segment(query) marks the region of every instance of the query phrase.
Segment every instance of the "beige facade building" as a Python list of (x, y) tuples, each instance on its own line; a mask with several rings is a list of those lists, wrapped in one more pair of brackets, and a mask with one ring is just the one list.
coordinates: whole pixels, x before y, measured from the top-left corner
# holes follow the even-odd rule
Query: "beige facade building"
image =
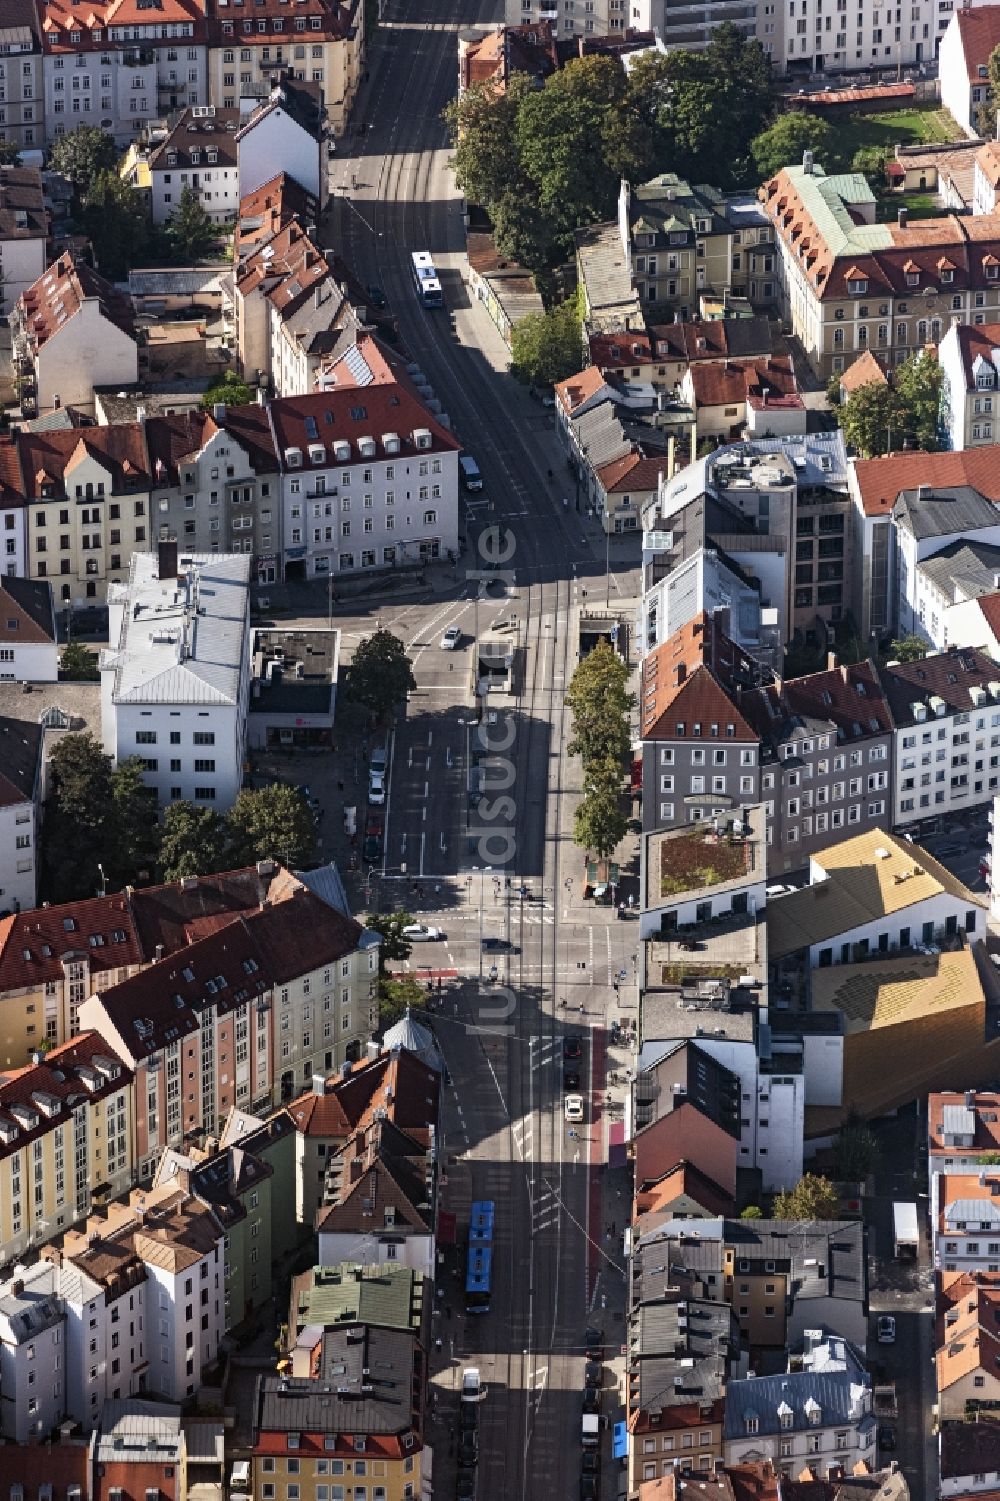
[(96, 1197), (120, 1195), (133, 1181), (132, 1072), (97, 1033), (88, 1032), (46, 1053), (38, 1053), (26, 1067), (5, 1073), (0, 1082), (0, 1261), (7, 1263), (33, 1246), (47, 1241), (87, 1215)]
[(722, 293), (730, 287), (733, 250), (733, 229), (726, 216), (724, 199), (716, 189), (704, 185), (693, 187), (671, 172), (634, 188), (623, 182), (619, 199), (619, 231), (631, 278), (644, 307), (661, 303), (681, 311), (685, 319), (698, 311), (700, 293), (707, 291)]
[(954, 216), (910, 222), (903, 208), (893, 224), (875, 223), (876, 200), (865, 178), (858, 173), (828, 177), (807, 152), (802, 165), (783, 169), (760, 189), (763, 206), (774, 227), (778, 254), (777, 269), (783, 311), (817, 373), (824, 377), (844, 369), (869, 349), (883, 367), (898, 364), (929, 343), (938, 344), (953, 323), (996, 322), (1000, 305), (1000, 215)]

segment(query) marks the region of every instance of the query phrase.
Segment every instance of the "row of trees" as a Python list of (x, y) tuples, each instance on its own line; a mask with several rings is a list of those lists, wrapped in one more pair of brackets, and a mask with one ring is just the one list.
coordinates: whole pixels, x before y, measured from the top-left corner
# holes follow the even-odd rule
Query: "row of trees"
[[(838, 420), (847, 442), (865, 457), (873, 457), (909, 445), (922, 451), (934, 451), (938, 446), (939, 416), (943, 372), (935, 354), (928, 351), (915, 354), (889, 372), (886, 381), (873, 381), (854, 390), (839, 408)], [(834, 401), (839, 400), (839, 376), (833, 376), (828, 391)]]
[(627, 691), (628, 668), (604, 640), (580, 662), (570, 683), (565, 701), (572, 714), (572, 736), (568, 749), (570, 754), (579, 755), (583, 763), (583, 797), (575, 812), (574, 839), (577, 845), (604, 857), (610, 855), (627, 831), (627, 818), (622, 808), (622, 776), (631, 745), (630, 717), (635, 697)]
[(693, 181), (729, 187), (751, 179), (752, 165), (746, 146), (766, 125), (774, 104), (769, 62), (761, 46), (727, 23), (717, 28), (704, 52), (651, 53), (638, 59), (628, 75), (617, 59), (597, 56), (577, 59), (548, 78), (541, 89), (529, 75), (514, 74), (502, 94), (489, 84), (474, 86), (446, 108), (445, 117), (455, 149), (456, 178), (467, 198), (490, 212), (500, 252), (543, 274), (572, 253), (574, 229), (612, 217), (622, 177), (635, 184), (669, 170)]
[(50, 901), (68, 901), (160, 877), (169, 880), (241, 866), (271, 856), (295, 866), (311, 863), (316, 851), (316, 823), (302, 795), (294, 788), (282, 784), (242, 792), (226, 816), (182, 801), (170, 805), (159, 822), (155, 798), (143, 782), (140, 758), (125, 760), (116, 767), (91, 733), (69, 735), (55, 746), (49, 765), (49, 785), (43, 829), (43, 882)]

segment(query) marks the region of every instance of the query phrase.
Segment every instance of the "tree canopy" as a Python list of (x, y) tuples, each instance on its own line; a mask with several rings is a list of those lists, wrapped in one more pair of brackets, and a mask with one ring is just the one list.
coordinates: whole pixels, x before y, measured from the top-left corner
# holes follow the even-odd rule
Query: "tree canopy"
[(78, 640), (71, 640), (63, 647), (59, 661), (60, 676), (66, 680), (95, 681), (99, 678), (98, 660), (97, 655)]
[(825, 1177), (813, 1174), (804, 1174), (794, 1189), (780, 1193), (774, 1199), (772, 1211), (774, 1218), (792, 1220), (831, 1220), (839, 1217), (839, 1202), (836, 1190), (831, 1182)]
[(230, 854), (233, 865), (251, 864), (272, 857), (288, 866), (309, 865), (315, 857), (317, 838), (316, 821), (302, 793), (288, 784), (275, 783), (263, 788), (241, 790), (226, 819), (232, 845)]
[(593, 762), (615, 762), (620, 769), (631, 745), (630, 717), (635, 697), (627, 691), (628, 669), (616, 652), (603, 639), (576, 667), (564, 700), (572, 713), (572, 737), (568, 748), (570, 753), (580, 755), (586, 769)]
[(141, 196), (137, 191), (125, 183), (113, 168), (95, 172), (84, 195), (81, 218), (84, 229), (94, 245), (95, 259), (102, 274), (113, 281), (123, 279), (140, 258), (150, 239), (149, 223)]
[(899, 638), (892, 640), (890, 644), (888, 660), (909, 663), (921, 660), (926, 657), (928, 650), (928, 643), (914, 632)]
[(618, 59), (596, 55), (573, 60), (549, 77), (540, 89), (533, 78), (515, 73), (502, 93), (489, 84), (474, 85), (444, 111), (453, 144), (456, 178), (467, 199), (488, 210), (500, 252), (537, 272), (548, 271), (573, 252), (573, 230), (614, 216), (621, 179), (635, 185), (665, 171), (724, 188), (750, 179), (747, 143), (764, 130), (773, 102), (769, 60), (760, 45), (726, 22), (714, 30), (709, 45), (701, 52), (676, 51), (639, 57), (628, 76)]
[(621, 793), (622, 775), (620, 763), (610, 762), (599, 762), (585, 776), (583, 798), (576, 808), (574, 818), (574, 841), (580, 848), (593, 852), (599, 858), (610, 856), (627, 831), (629, 819), (623, 809)]
[(513, 327), (511, 344), (513, 373), (523, 381), (543, 385), (552, 385), (569, 377), (579, 371), (584, 361), (581, 318), (575, 301), (566, 301), (545, 312), (528, 314)]
[(410, 940), (404, 936), (403, 929), (414, 921), (412, 917), (405, 909), (369, 915), (365, 926), (381, 935), (382, 941), (379, 951), (379, 964), (380, 974), (385, 975), (390, 962), (401, 963), (407, 960), (413, 948)]
[(156, 801), (141, 779), (141, 764), (135, 759), (124, 761), (117, 769), (90, 732), (66, 736), (55, 745), (49, 763), (49, 785), (43, 829), (43, 881), (48, 898), (59, 902), (96, 894), (101, 889), (116, 890), (152, 872), (157, 846)]
[(848, 444), (865, 457), (874, 457), (903, 447), (905, 443), (925, 451), (937, 449), (942, 378), (941, 368), (935, 355), (927, 350), (911, 356), (891, 372), (887, 382), (872, 381), (853, 390), (838, 410), (838, 420)]
[(53, 139), (48, 163), (50, 168), (68, 178), (74, 185), (78, 198), (84, 198), (98, 174), (115, 168), (119, 155), (118, 148), (112, 136), (94, 126), (82, 125)]
[(207, 389), (201, 399), (201, 407), (206, 410), (211, 410), (214, 405), (220, 403), (226, 405), (248, 405), (253, 399), (251, 390), (244, 380), (233, 370), (229, 369), (216, 379)]
[(160, 862), (163, 879), (167, 881), (178, 880), (186, 876), (203, 875), (226, 869), (230, 864), (230, 836), (227, 821), (212, 808), (196, 806), (186, 800), (168, 804), (163, 814), (160, 847)]
[(751, 155), (759, 178), (766, 180), (790, 163), (801, 161), (804, 150), (812, 151), (818, 164), (825, 165), (825, 155), (831, 144), (833, 132), (828, 122), (807, 112), (794, 111), (781, 115), (751, 142)]
[(165, 232), (173, 257), (178, 261), (189, 263), (199, 260), (207, 253), (218, 237), (219, 232), (190, 184), (185, 184), (176, 207), (168, 220)]
[(407, 975), (397, 979), (381, 976), (378, 982), (378, 1025), (383, 1030), (392, 1025), (402, 1017), (408, 1009), (425, 1008), (427, 999), (426, 987), (412, 976)]
[(0, 137), (0, 165), (7, 166), (19, 166), (21, 160), (18, 146), (4, 137)]
[(384, 629), (378, 629), (371, 636), (360, 640), (347, 674), (348, 695), (369, 710), (377, 721), (384, 720), (416, 685), (411, 663), (399, 638)]

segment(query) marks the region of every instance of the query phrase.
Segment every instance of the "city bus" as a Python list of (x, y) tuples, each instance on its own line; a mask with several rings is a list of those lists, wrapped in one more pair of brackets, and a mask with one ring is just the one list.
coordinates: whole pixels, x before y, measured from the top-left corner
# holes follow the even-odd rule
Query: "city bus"
[(480, 1244), (470, 1244), (468, 1251), (465, 1293), (466, 1313), (471, 1314), (484, 1314), (490, 1311), (491, 1299), (492, 1246)]
[(424, 307), (437, 308), (444, 306), (440, 282), (429, 251), (418, 251), (411, 254), (412, 274), (416, 292)]
[(495, 1206), (493, 1201), (474, 1201), (471, 1205), (469, 1242), (470, 1246), (475, 1245), (491, 1245), (493, 1240)]

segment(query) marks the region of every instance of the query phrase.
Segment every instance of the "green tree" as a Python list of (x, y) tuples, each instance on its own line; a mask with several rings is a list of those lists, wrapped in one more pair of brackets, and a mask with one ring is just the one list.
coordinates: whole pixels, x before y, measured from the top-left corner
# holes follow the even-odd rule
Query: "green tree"
[(807, 112), (794, 111), (779, 116), (768, 128), (754, 138), (751, 144), (751, 153), (756, 171), (760, 178), (766, 180), (787, 166), (800, 164), (805, 150), (813, 152), (818, 164), (823, 165), (833, 144), (833, 132), (828, 122)]
[(412, 976), (404, 976), (398, 979), (394, 979), (387, 976), (380, 976), (377, 987), (378, 1001), (378, 1020), (380, 1028), (384, 1029), (392, 1025), (402, 1017), (406, 1011), (425, 1007), (427, 996), (426, 988)]
[(867, 1178), (876, 1160), (878, 1153), (877, 1139), (869, 1127), (859, 1117), (848, 1120), (840, 1132), (835, 1145), (835, 1169), (838, 1180), (849, 1182), (856, 1182)]
[(289, 866), (307, 866), (315, 857), (317, 829), (315, 819), (305, 799), (296, 787), (278, 783), (259, 789), (243, 789), (226, 817), (232, 845), (231, 855), (235, 863), (248, 865), (267, 858), (274, 858)]
[(888, 452), (891, 447), (900, 447), (905, 423), (905, 415), (897, 394), (889, 385), (879, 382), (870, 382), (851, 391), (839, 410), (838, 419), (847, 443), (864, 457), (873, 457)]
[(86, 681), (95, 681), (100, 678), (97, 655), (78, 640), (70, 640), (64, 647), (60, 655), (59, 666), (60, 677), (67, 680)]
[(581, 321), (575, 299), (558, 304), (547, 312), (527, 314), (514, 326), (512, 334), (512, 370), (517, 377), (527, 383), (550, 385), (567, 378), (579, 371), (584, 362)]
[(49, 762), (49, 779), (42, 838), (44, 882), (47, 895), (53, 901), (62, 902), (96, 894), (104, 885), (99, 866), (109, 856), (109, 812), (113, 803), (112, 760), (90, 732), (66, 736), (54, 746)]
[(112, 774), (112, 817), (105, 870), (110, 889), (117, 889), (138, 879), (149, 880), (158, 854), (159, 838), (156, 793), (142, 781), (143, 762), (139, 757), (130, 757), (119, 764)]
[(628, 669), (619, 657), (604, 640), (578, 664), (564, 699), (572, 714), (572, 738), (568, 747), (570, 754), (578, 754), (586, 766), (594, 762), (614, 762), (622, 766), (631, 744), (630, 716), (635, 697), (627, 691)]
[(452, 163), (458, 185), (469, 202), (482, 206), (491, 212), (508, 192), (523, 197), (528, 191), (528, 183), (522, 166), (517, 135), (517, 119), (521, 103), (535, 87), (535, 81), (525, 73), (514, 73), (503, 91), (485, 83), (474, 84), (444, 110), (444, 119), (455, 151)]
[(796, 1220), (833, 1220), (839, 1218), (839, 1202), (836, 1190), (827, 1178), (813, 1174), (805, 1174), (794, 1189), (780, 1193), (774, 1198), (772, 1214), (775, 1219)]
[(987, 65), (988, 90), (986, 99), (976, 110), (976, 127), (980, 135), (990, 138), (995, 137), (998, 108), (1000, 104), (1000, 45), (991, 52)]
[(874, 179), (880, 184), (884, 183), (886, 166), (894, 155), (891, 148), (884, 146), (868, 146), (857, 149), (851, 161), (851, 170), (862, 174), (870, 179)]
[(7, 166), (19, 166), (21, 159), (18, 147), (6, 138), (0, 136), (0, 165)]
[(910, 663), (924, 659), (928, 651), (928, 643), (912, 632), (902, 637), (891, 641), (888, 660)]
[(574, 820), (574, 842), (582, 849), (593, 852), (599, 859), (610, 856), (627, 832), (628, 818), (622, 808), (619, 787), (605, 780), (589, 784), (575, 811)]
[(165, 234), (174, 258), (181, 263), (190, 264), (204, 257), (219, 236), (219, 231), (202, 205), (200, 199), (189, 184), (184, 184), (177, 206), (167, 222)]
[(404, 934), (403, 929), (414, 921), (410, 913), (402, 910), (373, 914), (367, 918), (366, 925), (369, 929), (380, 934), (382, 940), (379, 951), (379, 970), (381, 975), (387, 974), (389, 964), (405, 962), (409, 957), (412, 950), (412, 943)]
[(95, 178), (102, 172), (114, 169), (119, 157), (118, 148), (112, 136), (94, 126), (82, 125), (55, 138), (50, 151), (49, 162), (50, 169), (63, 175), (73, 183), (77, 197), (81, 200), (85, 197)]
[(112, 280), (122, 280), (138, 261), (149, 242), (150, 231), (144, 203), (139, 193), (123, 181), (114, 170), (103, 170), (94, 175), (84, 197), (81, 217), (84, 230), (94, 244), (95, 259), (102, 274)]
[(740, 1219), (749, 1221), (763, 1219), (763, 1213), (760, 1207), (755, 1205), (748, 1205), (740, 1213)]
[(904, 435), (924, 451), (934, 451), (938, 446), (938, 441), (943, 373), (936, 354), (930, 350), (918, 351), (894, 369), (893, 376), (894, 387), (904, 414), (905, 428)]
[(241, 377), (233, 370), (227, 370), (208, 387), (201, 399), (201, 407), (205, 410), (211, 410), (213, 406), (220, 403), (227, 406), (248, 405), (253, 399), (251, 389)]
[(168, 804), (163, 814), (159, 856), (163, 879), (171, 882), (186, 876), (203, 875), (226, 869), (231, 865), (229, 829), (227, 823), (214, 809), (198, 807), (186, 800)]
[(347, 674), (347, 686), (350, 697), (370, 711), (377, 722), (388, 718), (393, 710), (417, 686), (410, 662), (401, 640), (385, 629), (378, 629), (372, 636), (362, 639), (357, 646)]

